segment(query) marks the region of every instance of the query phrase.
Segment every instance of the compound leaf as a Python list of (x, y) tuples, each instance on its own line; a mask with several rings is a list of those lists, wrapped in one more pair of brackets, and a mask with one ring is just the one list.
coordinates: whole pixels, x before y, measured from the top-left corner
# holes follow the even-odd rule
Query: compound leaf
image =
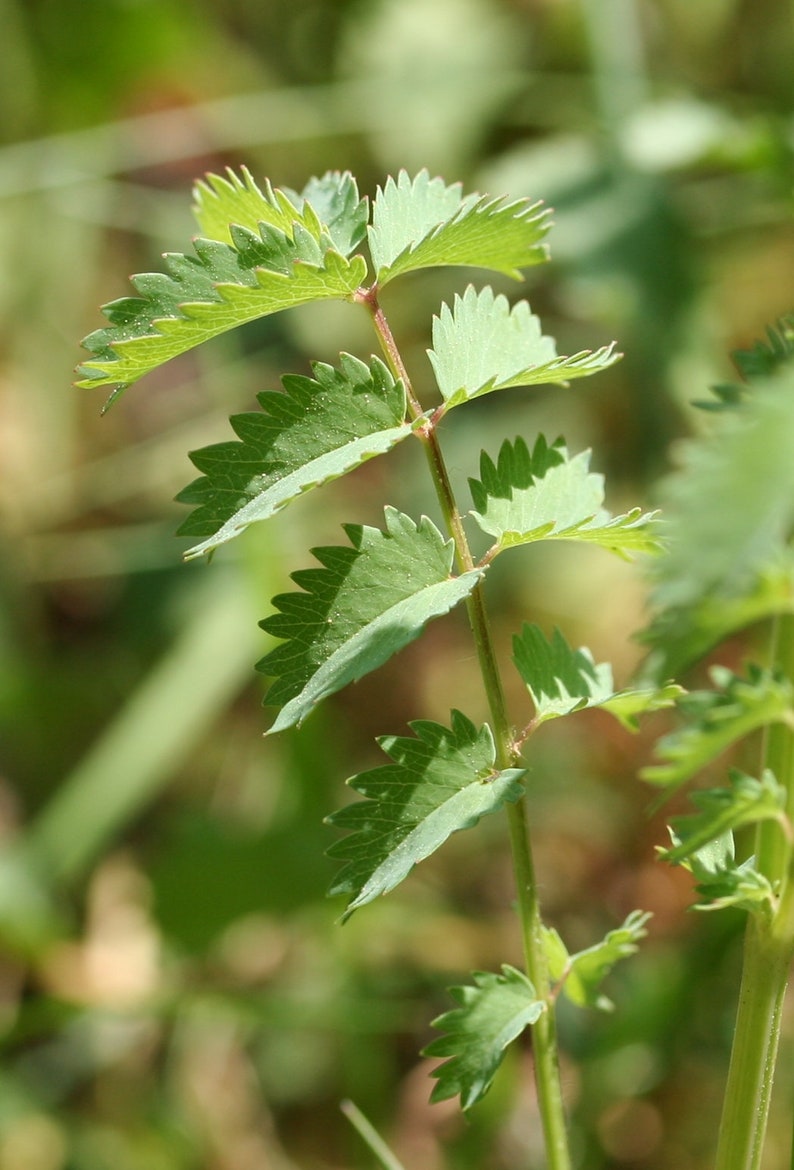
[(168, 254), (165, 258), (168, 273), (144, 274), (131, 278), (139, 297), (126, 297), (102, 307), (111, 325), (91, 333), (82, 344), (96, 357), (81, 364), (79, 386), (116, 385), (111, 401), (130, 384), (172, 358), (234, 327), (284, 309), (322, 299), (348, 299), (366, 276), (366, 264), (359, 255), (349, 261), (335, 249), (310, 208), (302, 217), (294, 209), (294, 221), (288, 230), (262, 222), (257, 232), (241, 226), (230, 226), (231, 245), (211, 238), (194, 240), (195, 255)]
[(784, 826), (788, 825), (785, 811), (786, 793), (771, 771), (766, 769), (759, 780), (735, 769), (729, 771), (729, 786), (691, 793), (691, 801), (700, 811), (696, 813), (673, 818), (672, 827), (677, 844), (661, 852), (664, 859), (673, 864), (679, 863), (713, 841), (744, 826), (766, 820), (775, 820)]
[(490, 1087), (508, 1045), (539, 1018), (546, 1006), (537, 996), (533, 985), (525, 975), (510, 965), (502, 965), (502, 974), (473, 972), (473, 984), (451, 988), (450, 993), (461, 1006), (445, 1013), (432, 1022), (447, 1034), (431, 1042), (424, 1051), (424, 1055), (448, 1057), (432, 1074), (439, 1079), (430, 1098), (433, 1102), (459, 1095), (462, 1109), (468, 1109), (483, 1097)]
[(557, 931), (552, 928), (544, 928), (544, 943), (552, 979), (561, 982), (563, 993), (574, 1003), (581, 1007), (591, 1007), (610, 1012), (614, 1007), (612, 1001), (599, 990), (604, 979), (619, 961), (637, 952), (637, 942), (648, 934), (644, 927), (651, 916), (648, 912), (636, 910), (628, 915), (622, 926), (611, 931), (598, 943), (573, 955), (569, 954)]
[(580, 540), (599, 544), (624, 557), (639, 552), (658, 552), (661, 546), (653, 530), (654, 513), (643, 514), (639, 508), (614, 518), (602, 507), (604, 496), (604, 476), (589, 471), (590, 452), (586, 451), (570, 458), (561, 439), (549, 447), (541, 434), (531, 452), (521, 437), (512, 444), (505, 440), (495, 464), (484, 451), (481, 456), (480, 469), (481, 480), (469, 480), (475, 509), (472, 514), (481, 528), (498, 540), (494, 551), (539, 540)]
[(569, 357), (558, 356), (554, 340), (542, 333), (539, 319), (533, 314), (527, 301), (520, 300), (511, 308), (507, 298), (487, 286), (478, 291), (469, 285), (462, 298), (456, 294), (452, 311), (445, 303), (439, 316), (434, 317), (432, 334), (433, 348), (428, 353), (447, 410), (486, 393), (511, 387), (541, 384), (566, 384), (572, 379), (589, 375), (609, 367), (621, 357), (612, 343), (595, 351), (583, 351)]
[(396, 181), (390, 177), (375, 197), (369, 237), (370, 250), (378, 282), (381, 286), (402, 273), (427, 267), (458, 265), (489, 268), (520, 280), (520, 269), (547, 260), (548, 252), (542, 241), (549, 229), (549, 213), (541, 204), (522, 199), (512, 203), (475, 194), (463, 197), (460, 184), (447, 186), (441, 178), (431, 179), (424, 169), (413, 180), (402, 170)]
[(250, 412), (232, 417), (231, 424), (240, 440), (216, 444), (191, 453), (192, 462), (204, 474), (177, 495), (180, 502), (196, 505), (194, 513), (180, 526), (179, 534), (208, 536), (185, 554), (187, 558), (199, 556), (234, 538), (252, 522), (267, 519), (303, 492), (342, 475), (372, 457), (385, 452), (412, 432), (405, 422), (405, 391), (379, 359), (373, 358), (370, 366), (344, 353), (337, 368), (321, 363), (313, 363), (314, 378), (287, 374), (282, 380), (284, 392), (267, 391), (258, 396), (261, 413)]
[(572, 649), (557, 628), (549, 641), (537, 626), (526, 623), (513, 640), (514, 662), (528, 689), (536, 709), (535, 723), (539, 724), (553, 718), (564, 716), (586, 707), (599, 707), (608, 711), (629, 730), (636, 730), (638, 715), (670, 706), (681, 693), (681, 688), (674, 685), (638, 689), (614, 690), (611, 666), (607, 663), (596, 664), (588, 648)]
[(266, 632), (286, 640), (257, 663), (257, 669), (276, 678), (264, 701), (282, 707), (270, 733), (301, 723), (319, 701), (375, 669), (417, 637), (428, 620), (446, 613), (469, 594), (483, 574), (480, 568), (451, 577), (453, 547), (426, 517), (417, 523), (392, 508), (385, 509), (386, 531), (366, 526), (345, 525), (351, 546), (318, 548), (312, 551), (323, 568), (298, 571), (291, 576), (302, 592), (282, 594), (272, 600), (278, 612), (259, 623)]
[(717, 689), (690, 693), (680, 701), (680, 708), (690, 723), (657, 741), (657, 754), (663, 760), (642, 770), (641, 777), (650, 783), (666, 787), (684, 783), (734, 743), (752, 731), (775, 722), (793, 723), (794, 684), (785, 676), (750, 665), (745, 679), (722, 667), (714, 666), (709, 673)]
[(433, 721), (412, 721), (413, 737), (383, 737), (377, 742), (393, 762), (355, 776), (347, 782), (366, 799), (345, 807), (327, 819), (334, 825), (352, 834), (332, 846), (328, 855), (349, 859), (328, 893), (351, 896), (343, 917), (399, 884), (416, 864), (433, 853), (454, 832), (473, 826), (482, 816), (497, 811), (507, 801), (514, 801), (521, 797), (523, 769), (496, 770), (493, 736), (487, 725), (479, 729), (461, 713), (453, 710), (451, 730)]

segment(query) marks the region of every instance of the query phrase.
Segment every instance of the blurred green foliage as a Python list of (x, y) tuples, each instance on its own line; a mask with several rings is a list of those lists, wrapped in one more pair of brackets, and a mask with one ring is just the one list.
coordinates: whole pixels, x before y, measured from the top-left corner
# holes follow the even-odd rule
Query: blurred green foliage
[[(172, 363), (101, 420), (101, 398), (69, 389), (77, 339), (99, 324), (96, 304), (127, 293), (126, 272), (160, 268), (159, 252), (188, 240), (190, 181), (231, 161), (294, 188), (328, 168), (352, 170), (370, 193), (389, 171), (424, 167), (480, 190), (546, 199), (555, 209), (551, 267), (531, 272), (528, 295), (564, 353), (617, 339), (627, 359), (581, 394), (516, 390), (458, 413), (444, 441), (463, 483), (490, 435), (560, 433), (610, 478), (613, 510), (653, 487), (675, 437), (706, 424), (688, 404), (733, 375), (725, 354), (748, 344), (794, 303), (792, 10), (778, 0), (435, 0), (200, 0), (1, 0), (5, 68), (0, 72), (0, 775), (0, 1170), (234, 1170), (371, 1165), (337, 1106), (350, 1096), (377, 1122), (410, 1168), (542, 1166), (526, 1067), (516, 1058), (465, 1125), (442, 1105), (427, 1106), (431, 1079), (416, 1055), (461, 972), (517, 959), (508, 862), (498, 823), (450, 844), (392, 896), (335, 927), (324, 816), (338, 804), (342, 779), (377, 762), (373, 735), (400, 731), (417, 715), (445, 720), (453, 704), (479, 714), (461, 628), (451, 619), (381, 670), (376, 688), (348, 688), (302, 729), (267, 743), (253, 664), (269, 647), (257, 624), (306, 545), (336, 542), (340, 522), (377, 520), (377, 477), (393, 469), (392, 503), (418, 514), (410, 452), (400, 450), (247, 537), (208, 567), (179, 565), (177, 492), (192, 478), (186, 451), (226, 437), (225, 418), (278, 384), (278, 374), (370, 344), (353, 309), (320, 307), (257, 324)], [(610, 986), (618, 1011), (598, 1021), (571, 1009), (563, 1018), (564, 1071), (581, 1167), (701, 1170), (711, 1157), (735, 998), (738, 921), (691, 921), (686, 875), (659, 867), (652, 853), (663, 832), (635, 775), (649, 755), (649, 736), (630, 740), (587, 711), (576, 736), (547, 734), (533, 759), (535, 835), (547, 914), (573, 945), (587, 946), (637, 905), (655, 912), (648, 943)], [(563, 625), (626, 676), (641, 654), (628, 640), (643, 619), (644, 582), (602, 554), (563, 547), (524, 552), (525, 573), (490, 581), (503, 643), (525, 618)], [(451, 277), (427, 272), (387, 307), (421, 384), (428, 323)], [(769, 1170), (787, 1165), (787, 1136), (773, 1117)], [(792, 1061), (781, 1060), (781, 1098), (792, 1091)]]

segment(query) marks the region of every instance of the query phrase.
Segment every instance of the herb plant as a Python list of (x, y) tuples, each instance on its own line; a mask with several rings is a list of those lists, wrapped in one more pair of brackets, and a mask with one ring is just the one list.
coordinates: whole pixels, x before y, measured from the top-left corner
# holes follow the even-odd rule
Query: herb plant
[[(138, 379), (169, 359), (245, 322), (313, 301), (345, 301), (369, 314), (381, 357), (341, 354), (335, 365), (318, 362), (258, 395), (259, 410), (232, 417), (233, 438), (191, 454), (200, 476), (179, 494), (192, 511), (179, 531), (195, 539), (187, 558), (208, 554), (312, 490), (409, 440), (421, 444), (443, 527), (385, 506), (383, 526), (345, 525), (346, 543), (312, 550), (316, 565), (293, 573), (296, 590), (276, 596), (261, 627), (280, 641), (256, 666), (273, 681), (264, 701), (278, 709), (269, 733), (299, 725), (323, 699), (375, 670), (458, 604), (466, 607), (489, 717), (483, 725), (454, 709), (447, 725), (417, 717), (407, 735), (386, 734), (378, 741), (386, 761), (348, 781), (358, 797), (328, 819), (342, 833), (329, 850), (342, 864), (330, 893), (345, 898), (342, 920), (394, 887), (453, 834), (497, 812), (505, 817), (512, 853), (523, 966), (476, 972), (452, 992), (456, 1005), (436, 1020), (434, 1100), (456, 1096), (467, 1110), (487, 1093), (508, 1046), (529, 1028), (548, 1167), (563, 1170), (572, 1166), (559, 1075), (555, 1006), (562, 995), (581, 1008), (609, 1010), (602, 980), (643, 938), (648, 915), (635, 910), (600, 941), (575, 954), (542, 918), (528, 826), (526, 761), (542, 724), (598, 706), (632, 730), (643, 713), (674, 704), (681, 690), (665, 680), (722, 637), (751, 619), (778, 614), (777, 662), (740, 680), (719, 675), (720, 695), (688, 697), (698, 724), (666, 740), (647, 780), (671, 788), (752, 727), (771, 726), (761, 779), (733, 774), (729, 789), (701, 794), (697, 814), (676, 823), (668, 861), (690, 865), (708, 903), (749, 907), (754, 964), (775, 966), (775, 988), (756, 1000), (746, 1034), (780, 1011), (780, 977), (794, 938), (792, 835), (791, 668), (784, 679), (777, 670), (784, 658), (792, 668), (791, 564), (776, 557), (790, 513), (780, 508), (761, 558), (752, 537), (765, 492), (738, 500), (739, 522), (730, 527), (727, 507), (711, 508), (719, 532), (687, 528), (693, 497), (728, 490), (736, 436), (718, 456), (697, 458), (672, 488), (673, 533), (685, 532), (660, 571), (647, 680), (632, 689), (616, 689), (610, 667), (553, 631), (526, 622), (514, 635), (512, 666), (526, 685), (527, 709), (509, 712), (488, 618), (488, 570), (496, 556), (534, 541), (586, 541), (625, 558), (661, 551), (657, 517), (638, 508), (614, 517), (605, 510), (603, 477), (589, 469), (589, 452), (570, 454), (561, 438), (509, 436), (496, 453), (483, 452), (468, 507), (453, 492), (440, 437), (448, 413), (508, 387), (567, 384), (607, 368), (620, 358), (613, 345), (561, 357), (525, 299), (512, 303), (489, 287), (469, 287), (433, 318), (430, 359), (437, 392), (430, 403), (421, 402), (383, 309), (380, 290), (417, 270), (448, 265), (487, 269), (518, 280), (526, 268), (546, 261), (549, 213), (541, 204), (469, 194), (425, 173), (388, 180), (369, 205), (348, 173), (313, 178), (301, 193), (259, 186), (245, 169), (199, 182), (194, 204), (201, 232), (192, 254), (166, 256), (167, 273), (133, 277), (136, 294), (104, 306), (109, 325), (88, 336), (79, 386), (112, 388), (108, 405)], [(758, 824), (759, 862), (734, 864), (726, 832), (748, 823)], [(472, 529), (484, 534), (491, 546), (478, 560), (469, 541)], [(720, 1170), (759, 1165), (723, 1153)], [(729, 1105), (732, 1150), (736, 1127), (752, 1132), (746, 1113), (736, 1120)], [(731, 408), (744, 394), (725, 390), (717, 403)], [(782, 396), (769, 391), (756, 400), (779, 404)], [(740, 571), (732, 575), (741, 532)]]

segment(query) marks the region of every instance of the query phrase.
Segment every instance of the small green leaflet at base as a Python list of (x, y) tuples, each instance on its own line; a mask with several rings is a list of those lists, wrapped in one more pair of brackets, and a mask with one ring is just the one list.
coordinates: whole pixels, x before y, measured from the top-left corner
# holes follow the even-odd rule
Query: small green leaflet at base
[(561, 989), (569, 1000), (580, 1007), (591, 1007), (603, 1011), (613, 1011), (614, 1003), (599, 990), (604, 979), (619, 961), (636, 953), (638, 941), (647, 935), (646, 925), (651, 913), (635, 910), (628, 915), (622, 926), (609, 932), (602, 941), (571, 956), (556, 929), (544, 927), (544, 946), (552, 980), (561, 985)]
[(461, 713), (453, 710), (451, 730), (435, 722), (419, 720), (410, 724), (414, 737), (383, 737), (377, 742), (393, 762), (355, 776), (347, 782), (366, 799), (349, 805), (328, 818), (328, 823), (351, 832), (328, 850), (329, 856), (349, 859), (329, 891), (330, 896), (342, 893), (351, 896), (342, 921), (356, 909), (389, 891), (402, 881), (416, 864), (432, 854), (452, 833), (475, 825), (482, 816), (499, 810), (506, 801), (516, 801), (522, 794), (523, 769), (496, 770), (493, 735), (487, 725), (479, 729)]
[(681, 688), (673, 684), (649, 688), (614, 690), (611, 667), (608, 663), (596, 664), (588, 648), (571, 649), (560, 630), (556, 629), (549, 641), (538, 627), (527, 623), (513, 640), (514, 662), (528, 689), (536, 710), (535, 723), (539, 724), (549, 719), (565, 716), (587, 707), (599, 707), (609, 712), (628, 730), (635, 731), (640, 714), (671, 706), (682, 693)]
[(488, 285), (478, 292), (470, 285), (462, 298), (456, 295), (453, 310), (443, 304), (440, 315), (433, 320), (433, 348), (428, 353), (447, 410), (480, 395), (509, 387), (542, 384), (566, 384), (572, 379), (590, 375), (613, 365), (622, 355), (616, 352), (613, 343), (594, 351), (583, 351), (569, 357), (558, 357), (553, 339), (542, 334), (539, 319), (532, 314), (528, 302), (521, 300), (511, 308), (505, 296), (495, 295)]
[(544, 1001), (538, 999), (533, 985), (525, 975), (510, 965), (502, 965), (502, 975), (484, 972), (473, 972), (473, 984), (451, 988), (450, 993), (461, 1006), (443, 1014), (432, 1022), (447, 1034), (429, 1043), (422, 1055), (450, 1058), (432, 1072), (437, 1081), (430, 1099), (435, 1102), (459, 1095), (462, 1109), (467, 1110), (483, 1097), (490, 1087), (508, 1045), (539, 1018), (545, 1009)]
[(238, 536), (252, 522), (267, 519), (302, 493), (345, 474), (368, 459), (386, 451), (412, 433), (405, 421), (405, 391), (379, 359), (373, 358), (370, 366), (347, 354), (341, 354), (338, 368), (322, 363), (313, 363), (314, 378), (298, 375), (285, 375), (282, 380), (284, 393), (270, 391), (257, 395), (262, 411), (233, 416), (230, 423), (241, 441), (216, 444), (191, 453), (191, 460), (204, 475), (181, 491), (176, 499), (197, 508), (178, 530), (180, 535), (208, 535), (184, 555), (188, 559), (199, 556)]
[(648, 766), (640, 772), (641, 778), (653, 784), (668, 787), (678, 786), (692, 777), (734, 743), (753, 731), (772, 723), (783, 722), (794, 727), (794, 684), (782, 675), (751, 665), (744, 679), (724, 667), (714, 666), (709, 673), (717, 690), (692, 692), (679, 701), (680, 710), (689, 721), (688, 725), (662, 738), (657, 744), (657, 754), (663, 762)]
[(480, 463), (481, 480), (469, 479), (475, 510), (472, 515), (484, 532), (497, 538), (494, 554), (507, 548), (540, 540), (577, 540), (598, 544), (626, 558), (637, 553), (655, 553), (661, 551), (661, 545), (653, 529), (654, 513), (643, 514), (639, 508), (614, 518), (603, 508), (604, 476), (589, 471), (590, 452), (586, 451), (570, 458), (561, 438), (550, 447), (540, 434), (531, 453), (523, 439), (503, 442), (496, 465), (484, 451)]
[[(755, 868), (755, 862), (752, 856), (738, 866), (734, 860), (735, 853), (733, 833), (727, 832), (694, 852), (679, 864), (691, 872), (696, 881), (696, 890), (703, 900), (694, 904), (693, 910), (709, 911), (730, 908), (740, 909), (761, 915), (768, 919), (776, 910), (778, 900), (769, 880)], [(671, 830), (672, 848), (677, 848), (679, 842)]]
[(676, 864), (696, 854), (698, 850), (715, 840), (744, 826), (767, 820), (776, 820), (789, 837), (793, 834), (785, 811), (786, 793), (771, 771), (765, 770), (760, 780), (735, 769), (729, 771), (729, 786), (693, 792), (690, 799), (700, 812), (673, 818), (672, 828), (677, 844), (663, 851), (660, 856), (671, 864)]
[(463, 197), (460, 183), (447, 186), (441, 178), (431, 179), (424, 169), (413, 180), (402, 170), (396, 182), (390, 177), (374, 199), (369, 239), (370, 249), (378, 285), (382, 286), (399, 274), (427, 267), (458, 265), (488, 268), (520, 280), (520, 269), (548, 260), (548, 252), (542, 241), (550, 227), (550, 212), (539, 204), (523, 199), (513, 202), (473, 194)]
[(444, 539), (429, 519), (423, 517), (419, 524), (390, 507), (385, 509), (386, 531), (359, 525), (344, 526), (352, 545), (317, 548), (312, 551), (323, 568), (297, 571), (291, 577), (303, 592), (280, 594), (272, 600), (278, 612), (259, 623), (267, 633), (286, 640), (256, 664), (261, 673), (277, 677), (265, 697), (265, 703), (282, 706), (270, 734), (300, 723), (322, 699), (380, 666), (418, 636), (428, 620), (446, 613), (469, 595), (484, 571), (473, 570), (452, 578), (453, 543)]
[(80, 365), (81, 387), (130, 384), (167, 361), (220, 334), (245, 323), (288, 308), (324, 299), (349, 299), (366, 277), (366, 263), (359, 255), (349, 261), (339, 253), (314, 217), (317, 235), (306, 227), (297, 218), (290, 232), (262, 223), (257, 234), (244, 227), (230, 227), (231, 245), (216, 240), (198, 239), (194, 241), (195, 256), (171, 254), (165, 256), (168, 273), (141, 274), (131, 279), (140, 296), (123, 298), (102, 307), (110, 325), (87, 336), (82, 343), (95, 357)]

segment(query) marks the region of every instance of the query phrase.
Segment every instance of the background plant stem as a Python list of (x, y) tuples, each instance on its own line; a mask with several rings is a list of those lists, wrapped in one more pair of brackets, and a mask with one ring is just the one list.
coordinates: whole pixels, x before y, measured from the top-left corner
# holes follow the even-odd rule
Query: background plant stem
[[(794, 860), (791, 843), (776, 822), (761, 822), (756, 835), (756, 865), (779, 892), (778, 908), (770, 920), (751, 914), (745, 935), (742, 980), (717, 1153), (716, 1170), (760, 1170), (780, 1033), (781, 1014), (794, 946)], [(776, 723), (768, 732), (764, 740), (762, 767), (771, 769), (787, 792), (786, 809), (790, 821), (794, 813), (794, 735), (788, 726)], [(794, 679), (794, 617), (787, 615), (775, 619), (771, 656), (772, 666)]]
[[(543, 942), (542, 923), (530, 840), (527, 827), (525, 802), (523, 798), (507, 809), (525, 964), (537, 996), (548, 1005), (531, 1030), (537, 1092), (549, 1170), (570, 1170), (571, 1165), (560, 1077), (555, 1012)], [(497, 765), (502, 769), (514, 767), (521, 762), (507, 714), (503, 686), (492, 639), (482, 586), (479, 582), (467, 600), (467, 608), (490, 712), (497, 753)], [(457, 562), (462, 572), (472, 570), (474, 563), (435, 427), (429, 424), (416, 429), (424, 447), (431, 475), (448, 532), (454, 542)], [(371, 289), (362, 299), (369, 309), (382, 347), (393, 373), (405, 383), (408, 400), (415, 420), (422, 414), (399, 351), (374, 293)]]

